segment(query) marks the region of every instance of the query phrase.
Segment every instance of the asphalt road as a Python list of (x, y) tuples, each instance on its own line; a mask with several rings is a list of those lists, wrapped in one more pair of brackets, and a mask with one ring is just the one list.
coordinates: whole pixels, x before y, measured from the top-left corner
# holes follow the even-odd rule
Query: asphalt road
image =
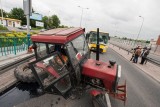
[[(110, 41), (110, 42), (115, 44), (126, 49), (131, 50), (131, 48), (127, 45), (116, 42)], [(151, 53), (147, 56), (149, 57), (160, 62), (160, 56), (158, 55), (156, 55)]]
[[(120, 81), (120, 83), (123, 83), (126, 79), (127, 83), (127, 101), (125, 107), (160, 107), (160, 84), (156, 81), (154, 80), (142, 71), (135, 66), (130, 62), (129, 62), (117, 53), (111, 49), (108, 49), (108, 51), (106, 54), (102, 54), (100, 55), (100, 59), (104, 61), (108, 61), (108, 59), (112, 59), (116, 60), (116, 62), (122, 66), (122, 77)], [(111, 102), (112, 107), (124, 107), (124, 105), (122, 101), (116, 100), (110, 96)]]
[[(111, 49), (108, 49), (107, 53), (101, 54), (100, 55), (100, 59), (104, 61), (108, 61), (109, 59), (116, 60), (117, 64), (120, 64), (122, 67), (122, 77), (120, 81), (120, 83), (123, 83), (125, 79), (126, 81), (127, 79), (127, 100), (126, 105), (125, 107), (160, 107), (160, 84), (156, 81), (154, 80), (142, 71), (135, 66), (130, 62), (129, 62), (117, 53)], [(37, 97), (35, 100), (33, 97), (35, 97), (37, 92), (32, 89), (28, 91), (25, 90), (27, 89), (20, 89), (25, 87), (23, 86), (19, 86), (17, 87), (16, 87), (11, 90), (4, 95), (0, 96), (0, 107), (9, 107), (15, 105), (20, 104), (20, 105), (15, 107), (24, 107), (24, 105), (21, 105), (21, 104), (27, 100), (31, 99), (29, 98), (33, 98), (33, 100), (32, 101), (36, 103), (32, 103), (31, 104), (31, 105), (36, 104), (38, 107), (38, 104), (37, 103), (42, 104), (49, 104), (52, 102), (48, 102), (44, 99), (53, 99), (54, 102), (53, 94), (48, 97), (41, 97), (44, 98), (37, 101)], [(123, 103), (123, 102), (110, 97), (112, 107), (124, 107)], [(91, 105), (90, 99), (89, 101), (87, 97), (84, 97), (84, 100), (83, 103), (80, 101), (77, 102), (76, 106), (79, 105), (84, 105), (80, 107), (89, 107), (89, 105)], [(92, 53), (92, 57), (96, 58), (95, 55), (95, 53)], [(84, 106), (85, 103), (84, 102), (86, 102), (87, 106)], [(36, 85), (31, 85), (34, 86)]]

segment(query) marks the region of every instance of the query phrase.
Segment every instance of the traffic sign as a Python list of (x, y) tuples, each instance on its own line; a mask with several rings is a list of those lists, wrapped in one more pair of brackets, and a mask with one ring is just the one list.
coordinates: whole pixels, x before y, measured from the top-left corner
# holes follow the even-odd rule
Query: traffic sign
[(30, 19), (37, 20), (41, 21), (42, 19), (42, 15), (38, 13), (32, 13), (32, 16), (31, 14)]
[(44, 27), (44, 23), (42, 22), (36, 21), (36, 26), (43, 27)]

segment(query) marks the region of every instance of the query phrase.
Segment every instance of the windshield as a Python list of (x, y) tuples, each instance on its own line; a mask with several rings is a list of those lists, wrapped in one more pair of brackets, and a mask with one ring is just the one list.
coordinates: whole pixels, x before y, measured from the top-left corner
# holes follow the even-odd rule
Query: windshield
[[(31, 67), (34, 72), (38, 75), (38, 77), (40, 84), (42, 84), (43, 87), (46, 88), (49, 86), (54, 85), (54, 87), (58, 89), (61, 93), (65, 93), (71, 86), (70, 77), (68, 75), (68, 71), (66, 66), (64, 62), (63, 62), (61, 57), (60, 54), (56, 53), (52, 54), (47, 57), (45, 57), (40, 60), (35, 61), (32, 65), (34, 67)], [(40, 73), (40, 72), (44, 72), (45, 73)], [(58, 81), (56, 80), (61, 79)]]
[[(106, 33), (107, 34), (103, 33), (99, 33), (99, 43), (102, 44), (107, 44), (108, 42), (108, 34)], [(95, 32), (91, 32), (89, 38), (89, 43), (97, 43), (97, 33)]]
[(76, 66), (81, 58), (83, 58), (85, 54), (89, 51), (88, 48), (88, 46), (85, 40), (84, 35), (82, 35), (78, 37), (72, 41), (67, 44), (68, 52), (71, 59), (73, 65)]
[[(49, 53), (53, 53), (55, 50), (54, 49), (55, 48), (55, 44), (46, 44), (46, 43), (35, 43), (36, 46), (37, 48), (36, 48), (37, 53), (36, 53), (38, 58), (41, 58), (49, 54)], [(47, 50), (47, 48), (49, 49)], [(47, 51), (48, 51), (48, 52)]]

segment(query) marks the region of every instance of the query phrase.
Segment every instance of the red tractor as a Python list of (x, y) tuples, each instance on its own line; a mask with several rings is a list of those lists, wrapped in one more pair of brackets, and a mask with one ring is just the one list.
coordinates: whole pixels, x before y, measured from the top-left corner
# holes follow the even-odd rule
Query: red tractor
[[(116, 64), (115, 61), (103, 62), (99, 60), (99, 43), (98, 39), (97, 40), (97, 53), (96, 60), (90, 58), (90, 52), (87, 43), (85, 39), (85, 29), (79, 28), (59, 28), (57, 29), (49, 30), (36, 35), (32, 35), (31, 39), (33, 43), (33, 47), (35, 54), (36, 60), (28, 64), (31, 69), (33, 74), (40, 86), (43, 91), (46, 92), (55, 93), (61, 95), (65, 98), (67, 98), (80, 89), (88, 89), (85, 87), (91, 87), (90, 92), (93, 97), (95, 106), (98, 104), (101, 107), (106, 107), (105, 94), (109, 94), (120, 100), (126, 101), (126, 84), (119, 86), (118, 85), (119, 80), (121, 76), (121, 66)], [(40, 70), (46, 72), (42, 75), (38, 75)], [(97, 38), (99, 35), (99, 29), (97, 29)], [(101, 103), (97, 102), (101, 100)]]

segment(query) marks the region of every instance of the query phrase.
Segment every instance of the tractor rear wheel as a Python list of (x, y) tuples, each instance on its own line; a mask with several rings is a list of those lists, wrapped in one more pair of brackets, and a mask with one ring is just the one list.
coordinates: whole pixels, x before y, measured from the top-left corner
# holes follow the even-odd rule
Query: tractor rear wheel
[[(25, 63), (20, 65), (14, 70), (14, 74), (17, 79), (18, 80), (22, 82), (32, 83), (36, 82), (36, 80), (33, 73), (32, 72), (32, 71), (29, 67), (28, 63)], [(46, 72), (43, 71), (43, 69), (36, 67), (35, 68), (39, 76), (41, 76), (45, 74)]]
[(94, 107), (108, 107), (107, 103), (104, 99), (102, 95), (98, 95), (92, 98), (94, 99), (92, 100)]

